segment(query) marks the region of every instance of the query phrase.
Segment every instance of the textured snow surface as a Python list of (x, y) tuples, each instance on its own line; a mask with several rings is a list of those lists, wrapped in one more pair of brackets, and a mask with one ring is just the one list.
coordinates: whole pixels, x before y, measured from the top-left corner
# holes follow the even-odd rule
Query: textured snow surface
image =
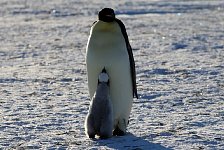
[[(224, 9), (224, 0), (205, 1), (199, 0), (160, 0), (141, 0), (131, 1), (127, 0), (111, 1), (96, 0), (92, 1), (84, 0), (0, 0), (0, 129), (0, 149), (109, 149), (156, 149), (160, 150), (171, 149), (215, 149), (224, 149)], [(126, 26), (136, 63), (138, 89), (140, 98), (134, 100), (127, 136), (116, 137), (106, 140), (89, 140), (84, 133), (84, 120), (88, 111), (89, 101), (85, 63), (85, 49), (91, 25), (97, 18), (97, 12), (104, 7), (113, 7), (116, 11), (117, 17), (123, 21)]]

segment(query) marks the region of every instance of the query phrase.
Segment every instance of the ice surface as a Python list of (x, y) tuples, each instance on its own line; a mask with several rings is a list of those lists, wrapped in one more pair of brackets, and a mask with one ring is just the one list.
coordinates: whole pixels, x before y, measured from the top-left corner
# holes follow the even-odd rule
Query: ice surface
[[(92, 1), (82, 0), (0, 0), (0, 21), (0, 149), (105, 149), (220, 149), (224, 149), (224, 21), (224, 2), (220, 0), (209, 1), (193, 0), (178, 0), (166, 1), (154, 0), (150, 1), (146, 0), (132, 1), (125, 0), (113, 1), (96, 0)], [(84, 120), (88, 110), (89, 100), (87, 85), (87, 78), (85, 66), (85, 49), (91, 25), (97, 18), (97, 12), (104, 7), (113, 7), (117, 13), (117, 17), (123, 21), (126, 26), (136, 63), (137, 82), (140, 99), (135, 98), (128, 128), (128, 135), (121, 137), (114, 137), (108, 140), (91, 140), (86, 137), (84, 131)]]

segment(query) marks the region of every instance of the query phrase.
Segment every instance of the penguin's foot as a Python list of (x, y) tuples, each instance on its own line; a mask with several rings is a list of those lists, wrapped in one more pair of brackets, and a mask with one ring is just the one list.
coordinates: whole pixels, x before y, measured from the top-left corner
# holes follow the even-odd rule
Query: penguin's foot
[(100, 136), (100, 139), (108, 139), (110, 137), (108, 136)]
[(125, 134), (125, 132), (121, 130), (120, 130), (117, 126), (113, 132), (113, 136), (124, 136)]
[(89, 135), (90, 140), (91, 139), (94, 139), (95, 137), (94, 133), (93, 135)]

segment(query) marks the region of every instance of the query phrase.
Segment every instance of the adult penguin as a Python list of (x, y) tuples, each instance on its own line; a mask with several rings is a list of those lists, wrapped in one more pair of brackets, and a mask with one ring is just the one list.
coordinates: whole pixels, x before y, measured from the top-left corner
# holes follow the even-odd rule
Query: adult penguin
[(110, 8), (103, 8), (98, 14), (98, 21), (94, 22), (93, 26), (91, 28), (90, 34), (87, 45), (86, 52), (86, 60), (88, 80), (88, 86), (89, 90), (90, 98), (92, 98), (96, 90), (98, 79), (98, 75), (104, 67), (105, 67), (110, 77), (110, 90), (111, 100), (113, 105), (114, 121), (114, 126), (113, 135), (117, 135), (120, 136), (125, 134), (132, 106), (134, 95), (137, 99), (138, 97), (137, 93), (136, 80), (135, 64), (134, 60), (131, 46), (130, 45), (125, 27), (121, 20), (117, 19), (115, 16), (114, 10)]

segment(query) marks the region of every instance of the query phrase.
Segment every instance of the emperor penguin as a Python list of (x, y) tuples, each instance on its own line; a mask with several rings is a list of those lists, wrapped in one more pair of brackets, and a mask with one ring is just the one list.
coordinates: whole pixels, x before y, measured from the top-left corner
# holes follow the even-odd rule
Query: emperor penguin
[(91, 28), (86, 50), (86, 62), (87, 70), (88, 86), (90, 97), (93, 97), (95, 91), (97, 87), (97, 77), (104, 65), (110, 77), (110, 91), (111, 99), (113, 106), (114, 127), (113, 131), (113, 135), (118, 136), (125, 135), (127, 126), (128, 124), (134, 96), (138, 98), (137, 92), (136, 81), (136, 77), (135, 64), (132, 51), (127, 34), (126, 29), (124, 25), (121, 20), (117, 19), (115, 16), (114, 10), (110, 8), (103, 8), (98, 14), (98, 21), (94, 22)]
[(99, 75), (98, 82), (98, 83), (96, 91), (93, 96), (90, 104), (89, 111), (86, 118), (85, 123), (85, 127), (86, 135), (90, 138), (95, 138), (95, 135), (99, 135), (101, 139), (109, 138), (112, 136), (113, 126), (113, 108), (112, 103), (110, 98), (109, 89), (109, 77), (107, 73), (106, 72), (105, 67)]

